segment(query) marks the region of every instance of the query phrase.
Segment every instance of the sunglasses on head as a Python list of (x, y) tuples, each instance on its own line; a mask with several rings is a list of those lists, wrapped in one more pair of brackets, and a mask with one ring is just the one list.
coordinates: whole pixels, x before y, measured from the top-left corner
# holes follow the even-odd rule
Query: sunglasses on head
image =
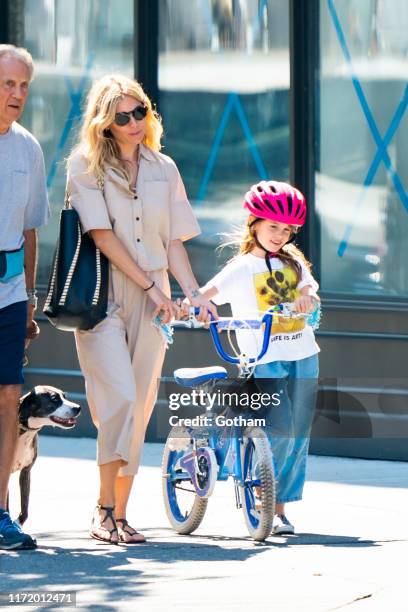
[(147, 106), (141, 105), (137, 105), (133, 110), (129, 111), (117, 112), (115, 115), (115, 123), (119, 126), (126, 126), (130, 121), (132, 115), (135, 120), (139, 121), (145, 118), (148, 110)]

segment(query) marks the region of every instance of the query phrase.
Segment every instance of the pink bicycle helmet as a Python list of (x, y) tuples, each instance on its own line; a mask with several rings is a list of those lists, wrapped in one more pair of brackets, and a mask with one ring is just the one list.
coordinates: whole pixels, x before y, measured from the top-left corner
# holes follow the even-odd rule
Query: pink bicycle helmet
[(306, 204), (305, 199), (301, 192), (287, 183), (274, 181), (260, 181), (247, 192), (245, 197), (244, 206), (253, 216), (290, 225), (303, 226), (306, 218)]

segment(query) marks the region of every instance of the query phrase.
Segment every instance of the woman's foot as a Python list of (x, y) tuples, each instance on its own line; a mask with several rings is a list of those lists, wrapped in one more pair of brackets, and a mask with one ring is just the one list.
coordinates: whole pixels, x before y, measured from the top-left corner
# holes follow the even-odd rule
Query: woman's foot
[(109, 544), (113, 544), (117, 545), (119, 541), (118, 529), (116, 523), (113, 513), (114, 509), (114, 506), (107, 506), (97, 505), (95, 509), (89, 534), (92, 538)]
[(125, 518), (117, 518), (116, 522), (118, 526), (119, 541), (122, 543), (131, 544), (143, 543), (146, 541), (144, 536), (131, 527), (128, 522)]

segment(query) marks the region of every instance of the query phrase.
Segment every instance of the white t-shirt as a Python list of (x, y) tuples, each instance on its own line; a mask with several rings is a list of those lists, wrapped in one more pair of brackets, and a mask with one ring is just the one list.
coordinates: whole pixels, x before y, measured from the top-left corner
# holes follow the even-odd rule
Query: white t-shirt
[[(212, 300), (218, 305), (230, 303), (234, 318), (255, 318), (277, 303), (293, 302), (299, 294), (299, 290), (308, 285), (317, 291), (318, 285), (302, 261), (297, 258), (302, 270), (301, 281), (297, 283), (296, 274), (278, 258), (274, 257), (270, 259), (272, 275), (268, 271), (264, 257), (258, 257), (249, 253), (235, 258), (207, 283), (217, 289), (218, 293)], [(277, 317), (273, 323), (269, 347), (263, 358), (258, 362), (261, 364), (276, 361), (296, 361), (314, 355), (320, 351), (311, 327), (306, 324), (303, 318), (289, 320)], [(236, 330), (236, 336), (240, 351), (250, 357), (256, 357), (261, 350), (263, 339), (263, 330)]]

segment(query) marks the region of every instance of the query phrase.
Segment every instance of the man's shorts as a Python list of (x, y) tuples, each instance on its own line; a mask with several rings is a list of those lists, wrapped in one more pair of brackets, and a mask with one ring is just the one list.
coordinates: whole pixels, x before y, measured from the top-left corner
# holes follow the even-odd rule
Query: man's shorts
[(27, 306), (27, 301), (20, 301), (0, 309), (0, 385), (18, 384), (22, 384), (24, 381), (22, 369), (26, 334)]

